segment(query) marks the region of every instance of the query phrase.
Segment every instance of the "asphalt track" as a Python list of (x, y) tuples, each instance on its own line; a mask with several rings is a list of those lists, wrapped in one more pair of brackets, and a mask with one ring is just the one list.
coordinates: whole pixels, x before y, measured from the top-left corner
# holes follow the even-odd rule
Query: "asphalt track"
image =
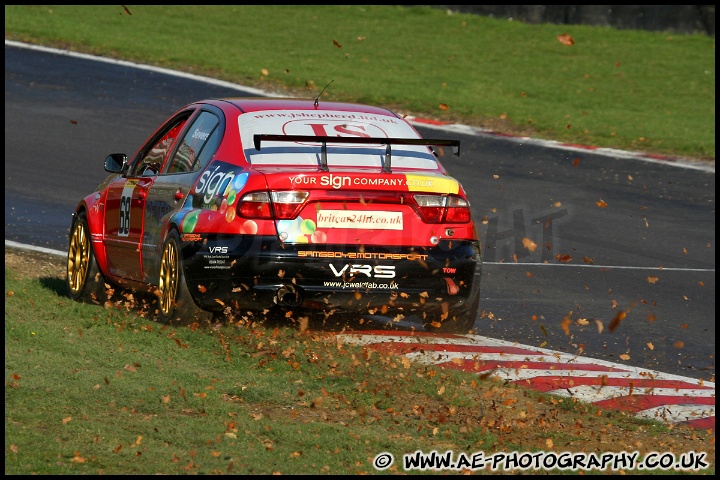
[[(667, 373), (645, 366), (635, 366), (602, 360), (597, 353), (592, 357), (579, 355), (585, 348), (578, 348), (576, 339), (572, 349), (565, 346), (564, 351), (557, 350), (551, 334), (548, 340), (553, 349), (543, 349), (544, 342), (542, 334), (535, 337), (525, 332), (527, 320), (520, 319), (515, 327), (495, 327), (503, 323), (493, 322), (491, 328), (484, 325), (488, 322), (479, 321), (477, 331), (486, 335), (435, 336), (415, 332), (401, 325), (399, 329), (368, 330), (350, 335), (342, 334), (345, 341), (364, 344), (372, 348), (406, 355), (414, 361), (432, 363), (451, 368), (460, 368), (470, 371), (487, 373), (488, 371), (508, 381), (522, 383), (536, 389), (561, 395), (570, 396), (594, 403), (603, 408), (621, 409), (635, 413), (639, 417), (657, 419), (675, 423), (687, 423), (702, 428), (714, 429), (715, 420), (714, 405), (715, 398), (714, 383), (699, 378)], [(560, 284), (558, 278), (563, 276), (558, 267), (568, 267), (573, 275), (579, 275), (583, 266), (590, 270), (594, 265), (571, 265), (555, 264), (543, 271), (555, 271), (544, 275), (536, 268), (544, 266), (541, 258), (527, 258), (523, 261), (508, 262), (505, 257), (513, 257), (512, 247), (499, 245), (509, 236), (499, 235), (498, 247), (490, 252), (492, 258), (486, 258), (485, 275), (489, 277), (488, 287), (483, 294), (484, 304), (492, 306), (492, 311), (501, 312), (510, 305), (518, 303), (517, 291), (522, 289), (522, 279), (532, 274), (544, 285), (555, 285), (556, 289), (545, 287), (545, 292), (556, 290), (567, 296), (572, 288), (566, 284)], [(35, 225), (31, 219), (26, 227), (15, 229), (8, 216), (24, 218), (20, 209), (38, 201), (34, 208), (52, 209), (47, 199), (29, 195), (24, 198), (25, 202), (14, 202), (15, 196), (9, 197), (8, 191), (18, 192), (18, 185), (9, 185), (6, 176), (6, 246), (31, 249), (64, 256), (64, 251), (60, 249), (66, 234), (66, 219), (60, 219), (57, 225), (47, 223), (48, 215)], [(582, 156), (583, 167), (598, 158), (609, 165), (617, 160), (629, 160), (651, 164), (660, 172), (664, 172), (667, 164), (673, 164), (683, 171), (701, 171), (712, 175), (712, 204), (714, 220), (714, 167), (680, 159), (653, 157), (636, 153), (557, 143), (525, 138), (500, 138), (504, 149), (509, 142), (518, 151), (534, 147), (564, 152), (567, 159), (580, 158), (583, 152), (593, 154)], [(676, 271), (680, 275), (689, 275), (690, 281), (706, 284), (714, 290), (714, 255), (711, 264), (701, 256), (690, 259), (665, 256), (661, 261), (671, 260), (665, 271)], [(418, 128), (440, 129), (470, 137), (503, 136), (460, 125), (445, 125), (419, 119), (411, 119)], [(615, 250), (628, 250), (632, 256), (617, 264), (598, 268), (638, 276), (634, 269), (647, 271), (647, 267), (633, 267), (633, 263), (642, 265), (642, 255), (648, 255), (621, 245)], [(701, 349), (708, 347), (700, 342), (687, 348), (701, 359), (712, 358), (712, 377), (714, 381), (714, 292), (711, 311), (713, 325), (711, 355)], [(612, 166), (595, 171), (587, 176), (594, 178), (601, 174), (611, 178), (622, 176), (641, 176), (640, 169), (630, 168), (630, 172), (616, 172)], [(157, 69), (150, 69), (160, 77), (165, 84), (174, 82), (164, 78), (176, 76), (202, 82), (219, 84), (211, 80)], [(6, 168), (8, 164), (8, 143), (13, 141), (8, 133), (8, 121), (16, 118), (8, 114), (8, 63), (6, 41)], [(533, 169), (533, 165), (523, 165), (523, 169), (515, 169), (505, 160), (504, 175), (514, 174), (521, 177)], [(484, 193), (487, 187), (471, 192), (473, 206), (489, 203)], [(49, 230), (63, 240), (43, 247), (34, 238), (47, 238)], [(115, 61), (112, 66), (118, 71), (145, 67)], [(572, 232), (565, 231), (563, 240), (569, 245), (574, 245), (572, 236), (582, 237), (574, 228)], [(542, 170), (539, 155), (534, 165), (536, 175), (550, 177), (554, 175)], [(513, 226), (518, 230), (516, 214), (519, 210), (510, 201), (505, 204), (513, 211)], [(624, 348), (629, 348), (630, 334), (624, 345), (616, 345), (615, 355), (620, 355)], [(662, 353), (657, 364), (665, 367), (673, 366)], [(662, 193), (668, 198), (676, 196), (676, 192), (665, 185)], [(672, 177), (679, 184), (690, 184), (681, 173)], [(708, 317), (705, 310), (695, 313), (686, 311), (685, 316)], [(488, 138), (476, 142), (486, 144), (476, 150), (487, 152)], [(223, 88), (239, 90), (245, 87), (231, 85), (219, 85)], [(547, 212), (535, 213), (536, 218), (550, 217)], [(517, 340), (523, 338), (542, 347), (533, 346)], [(555, 209), (548, 212), (559, 217), (562, 210)], [(453, 174), (467, 183), (466, 174)], [(514, 335), (515, 341), (499, 340), (494, 337), (510, 338)], [(697, 368), (707, 368), (703, 361), (697, 361)], [(243, 90), (252, 94), (265, 94), (251, 89)], [(576, 213), (572, 219), (576, 223), (582, 216)], [(37, 228), (37, 237), (27, 234)], [(683, 314), (684, 305), (673, 314)], [(69, 176), (59, 181), (73, 182)], [(528, 180), (539, 184), (537, 176)], [(119, 101), (116, 107), (121, 112), (122, 107)], [(597, 341), (588, 340), (588, 347)], [(520, 206), (526, 211), (531, 210), (525, 205)], [(580, 298), (581, 292), (576, 292), (572, 294)], [(646, 333), (644, 338), (655, 338)], [(503, 234), (503, 225), (497, 230)], [(691, 358), (686, 364), (694, 365)], [(694, 200), (682, 199), (690, 204)], [(547, 300), (557, 302), (548, 295)], [(701, 297), (699, 304), (706, 304)], [(505, 191), (510, 190), (508, 181)], [(30, 133), (26, 128), (20, 132)], [(642, 216), (647, 227), (647, 218)], [(497, 299), (507, 297), (504, 302)], [(529, 303), (528, 298), (520, 301)], [(509, 319), (512, 313), (505, 313)], [(470, 150), (474, 147), (471, 139)], [(494, 220), (490, 216), (489, 225)], [(714, 253), (714, 235), (712, 239)], [(142, 85), (134, 87), (142, 89)]]

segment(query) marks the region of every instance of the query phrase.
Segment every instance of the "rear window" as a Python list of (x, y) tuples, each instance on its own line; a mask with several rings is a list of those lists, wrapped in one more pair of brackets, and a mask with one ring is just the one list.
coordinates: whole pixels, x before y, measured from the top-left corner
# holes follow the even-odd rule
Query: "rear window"
[[(420, 138), (415, 130), (405, 121), (397, 117), (339, 111), (290, 110), (292, 111), (266, 111), (246, 113), (239, 117), (239, 127), (245, 155), (249, 162), (254, 165), (273, 166), (316, 166), (320, 164), (321, 142), (311, 142), (307, 143), (266, 141), (262, 143), (260, 152), (255, 149), (253, 138), (255, 134), (335, 136), (373, 138)], [(381, 144), (337, 145), (328, 143), (327, 148), (328, 167), (339, 166), (382, 168), (387, 146)], [(426, 146), (393, 145), (391, 151), (393, 168), (401, 168), (425, 170), (438, 170), (437, 160)]]

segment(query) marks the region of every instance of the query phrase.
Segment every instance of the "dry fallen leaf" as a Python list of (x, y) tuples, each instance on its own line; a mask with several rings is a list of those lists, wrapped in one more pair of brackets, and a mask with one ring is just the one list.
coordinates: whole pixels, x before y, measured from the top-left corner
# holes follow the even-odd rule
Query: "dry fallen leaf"
[(447, 104), (441, 103), (437, 106), (442, 110), (449, 110), (449, 106)]
[(619, 357), (620, 359), (625, 360), (625, 361), (630, 360), (630, 356), (627, 354), (621, 354)]
[(570, 335), (570, 331), (569, 327), (571, 322), (569, 316), (565, 316), (561, 322), (561, 327), (565, 334), (569, 336)]
[(597, 203), (596, 201), (596, 205), (602, 208), (603, 208), (607, 207), (607, 203), (600, 199)]
[(658, 282), (659, 278), (655, 276), (648, 276), (647, 279), (648, 283), (654, 284)]
[(307, 317), (303, 317), (299, 318), (299, 330), (302, 334), (303, 333), (309, 328), (309, 317), (305, 316)]
[(82, 457), (80, 453), (79, 452), (75, 452), (75, 456), (69, 460), (74, 463), (85, 463), (86, 461), (86, 459)]
[(572, 37), (568, 34), (560, 34), (556, 37), (558, 41), (564, 45), (568, 46), (572, 46), (575, 43)]
[(597, 327), (598, 333), (602, 333), (604, 329), (604, 325), (603, 325), (602, 321), (596, 319), (595, 322)]
[(537, 244), (530, 239), (528, 238), (523, 238), (522, 240), (524, 248), (531, 252), (534, 252), (537, 248)]
[(626, 316), (626, 312), (624, 311), (619, 311), (615, 316), (611, 322), (608, 328), (610, 332), (612, 332), (619, 326), (621, 322)]

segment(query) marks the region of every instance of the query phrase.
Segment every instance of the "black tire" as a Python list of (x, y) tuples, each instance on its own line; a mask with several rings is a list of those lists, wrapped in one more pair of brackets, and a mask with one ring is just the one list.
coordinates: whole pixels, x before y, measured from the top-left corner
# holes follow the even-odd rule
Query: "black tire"
[(68, 247), (66, 282), (69, 295), (74, 301), (103, 305), (108, 299), (107, 293), (106, 280), (98, 266), (90, 239), (90, 231), (85, 212), (81, 211), (76, 215), (71, 228)]
[(193, 299), (186, 284), (182, 259), (180, 238), (177, 230), (171, 230), (168, 235), (163, 245), (160, 267), (160, 272), (158, 288), (158, 320), (164, 324), (189, 325), (195, 322), (204, 323), (209, 322), (214, 316), (213, 312), (199, 308)]
[(467, 334), (473, 329), (479, 311), (480, 293), (478, 292), (472, 302), (469, 306), (455, 311), (450, 310), (446, 316), (441, 311), (432, 315), (428, 314), (423, 320), (423, 327), (427, 332), (440, 333)]

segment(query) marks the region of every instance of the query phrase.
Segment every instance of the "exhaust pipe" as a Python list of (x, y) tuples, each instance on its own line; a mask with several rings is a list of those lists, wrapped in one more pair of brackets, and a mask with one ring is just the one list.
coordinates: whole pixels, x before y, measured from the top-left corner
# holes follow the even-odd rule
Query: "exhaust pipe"
[(300, 290), (291, 285), (284, 285), (277, 290), (275, 299), (275, 303), (282, 306), (295, 307), (300, 306), (303, 302), (303, 298), (302, 294)]

